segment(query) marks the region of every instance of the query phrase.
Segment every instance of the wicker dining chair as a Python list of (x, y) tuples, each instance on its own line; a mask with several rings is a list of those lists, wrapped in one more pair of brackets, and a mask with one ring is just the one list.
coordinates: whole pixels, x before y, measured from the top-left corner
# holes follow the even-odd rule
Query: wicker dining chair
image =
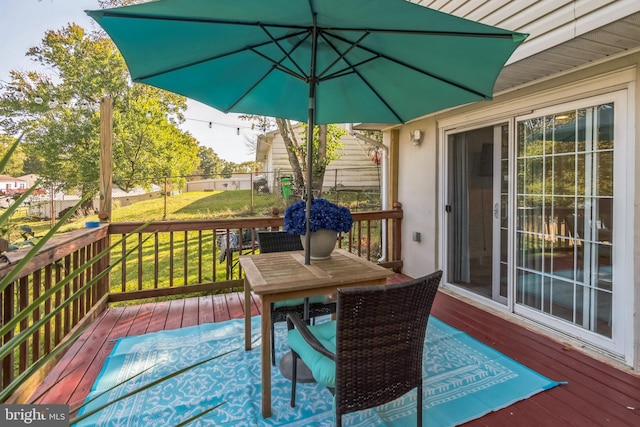
[(310, 369), (316, 381), (328, 387), (335, 396), (336, 425), (341, 427), (343, 414), (375, 407), (391, 401), (416, 388), (417, 392), (417, 425), (422, 427), (422, 369), (426, 330), (431, 309), (442, 275), (441, 270), (426, 276), (397, 284), (338, 289), (337, 320), (316, 325), (308, 326), (294, 315), (288, 316), (288, 341), (293, 353), (293, 362), (291, 406), (295, 406), (297, 357), (301, 358)]
[[(303, 250), (299, 234), (291, 234), (285, 231), (258, 231), (258, 240), (261, 254), (262, 253)], [(304, 314), (304, 298), (296, 299), (277, 302), (271, 305), (271, 357), (272, 365), (275, 365), (275, 334), (274, 336), (275, 323), (286, 321), (287, 313), (293, 311), (303, 318)], [(319, 316), (335, 313), (336, 307), (335, 302), (330, 300), (325, 296), (309, 297), (308, 310), (309, 319), (314, 319)]]

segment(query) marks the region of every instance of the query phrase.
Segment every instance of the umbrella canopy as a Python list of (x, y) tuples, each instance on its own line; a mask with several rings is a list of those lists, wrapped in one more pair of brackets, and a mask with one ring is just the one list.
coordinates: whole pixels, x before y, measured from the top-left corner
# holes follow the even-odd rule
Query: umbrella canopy
[[(161, 0), (143, 4), (86, 12), (106, 30), (124, 56), (133, 80), (175, 92), (223, 111), (262, 115), (308, 122), (310, 129), (316, 124), (360, 122), (401, 123), (444, 108), (491, 98), (495, 81), (505, 63), (526, 35), (470, 21), (401, 0)], [(307, 156), (307, 194), (311, 194), (311, 156)], [(308, 149), (310, 154), (312, 132), (309, 132)]]

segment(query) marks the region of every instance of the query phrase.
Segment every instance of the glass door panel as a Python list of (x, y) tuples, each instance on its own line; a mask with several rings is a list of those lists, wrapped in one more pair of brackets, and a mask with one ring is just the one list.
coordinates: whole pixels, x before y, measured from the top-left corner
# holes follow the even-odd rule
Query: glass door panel
[(613, 153), (613, 104), (609, 103), (521, 121), (517, 123), (516, 160), (517, 178), (516, 193), (516, 303), (544, 313), (607, 337), (612, 337), (611, 312), (612, 307)]
[(448, 256), (447, 281), (480, 295), (506, 304), (508, 291), (507, 277), (508, 197), (509, 184), (508, 145), (508, 125), (501, 125), (482, 128), (460, 133), (448, 135), (448, 191), (447, 214)]

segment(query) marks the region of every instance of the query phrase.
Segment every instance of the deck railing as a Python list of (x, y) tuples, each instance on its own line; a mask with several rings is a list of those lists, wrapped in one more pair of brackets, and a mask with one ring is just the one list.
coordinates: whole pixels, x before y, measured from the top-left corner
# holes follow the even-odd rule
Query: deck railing
[[(0, 293), (0, 319), (2, 351), (5, 356), (1, 358), (2, 370), (0, 393), (11, 389), (18, 384), (24, 385), (14, 395), (15, 402), (32, 392), (31, 385), (40, 378), (36, 373), (43, 372), (57, 361), (56, 357), (77, 332), (90, 322), (107, 306), (108, 292), (108, 276), (101, 277), (100, 272), (106, 270), (108, 257), (97, 258), (98, 254), (108, 249), (108, 227), (104, 227), (74, 231), (51, 239), (27, 265), (22, 268), (15, 280)], [(5, 277), (30, 249), (26, 248), (4, 254), (0, 268), (0, 279)], [(25, 378), (30, 376), (31, 380), (25, 383)]]
[[(14, 282), (0, 293), (0, 326), (6, 329), (16, 317), (22, 318), (0, 338), (7, 355), (2, 358), (2, 376), (0, 380), (0, 391), (12, 390), (11, 397), (1, 399), (7, 402), (24, 402), (59, 358), (66, 343), (73, 340), (75, 334), (91, 321), (110, 304), (151, 298), (187, 295), (202, 292), (223, 292), (243, 286), (243, 273), (237, 261), (240, 254), (259, 253), (256, 236), (257, 229), (278, 230), (284, 225), (282, 217), (259, 218), (152, 222), (139, 231), (140, 223), (113, 223), (93, 229), (83, 229), (55, 237), (21, 270)], [(403, 211), (399, 208), (395, 210), (353, 213), (354, 225), (351, 231), (339, 237), (338, 246), (398, 272), (402, 268), (400, 234)], [(0, 279), (6, 276), (26, 253), (26, 249), (5, 254), (0, 266)], [(16, 384), (22, 385), (15, 391)]]

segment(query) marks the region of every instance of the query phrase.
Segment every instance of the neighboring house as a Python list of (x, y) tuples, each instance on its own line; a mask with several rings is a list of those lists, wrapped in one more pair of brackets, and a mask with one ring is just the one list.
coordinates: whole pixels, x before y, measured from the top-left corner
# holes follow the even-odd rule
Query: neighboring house
[[(379, 190), (380, 182), (378, 166), (371, 159), (371, 152), (372, 146), (356, 139), (350, 135), (342, 136), (340, 142), (344, 145), (339, 151), (340, 158), (331, 162), (326, 169), (323, 185), (324, 191), (336, 188), (344, 190)], [(292, 171), (285, 145), (280, 133), (276, 130), (258, 137), (256, 152), (256, 161), (262, 165), (262, 174), (267, 178), (269, 189), (273, 191), (278, 191), (281, 177), (286, 176), (292, 176)], [(307, 144), (301, 133), (304, 127), (299, 124), (294, 126), (298, 141), (303, 144)]]
[[(638, 126), (640, 113), (640, 0), (507, 2), (470, 0), (433, 3), (434, 8), (462, 17), (530, 34), (528, 40), (513, 54), (496, 83), (493, 101), (481, 102), (431, 114), (401, 126), (358, 124), (355, 128), (384, 130), (384, 141), (393, 157), (389, 202), (400, 201), (404, 209), (402, 233), (404, 272), (415, 277), (443, 268), (445, 288), (563, 340), (601, 353), (609, 358), (640, 370), (640, 158)], [(421, 239), (411, 239), (415, 232), (421, 233)]]
[(238, 190), (247, 190), (251, 189), (251, 174), (232, 174), (232, 176), (228, 178), (221, 178), (197, 180), (187, 182), (186, 192), (195, 191), (215, 191)]
[(0, 175), (0, 193), (5, 194), (12, 194), (18, 192), (24, 192), (29, 186), (27, 181), (17, 178), (12, 177), (7, 175)]

